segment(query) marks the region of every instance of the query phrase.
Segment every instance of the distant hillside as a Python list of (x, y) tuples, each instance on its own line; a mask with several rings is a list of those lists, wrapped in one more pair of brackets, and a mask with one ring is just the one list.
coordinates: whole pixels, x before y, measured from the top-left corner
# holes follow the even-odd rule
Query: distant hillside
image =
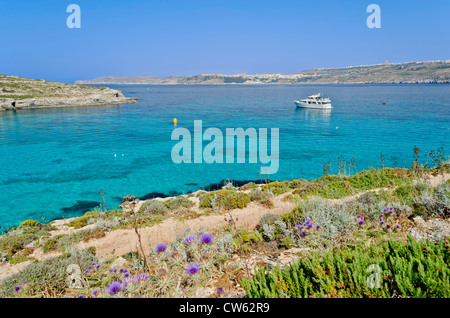
[(76, 84), (140, 84), (161, 85), (180, 84), (195, 85), (202, 84), (207, 85), (230, 84), (342, 84), (379, 83), (450, 83), (450, 60), (445, 61), (433, 61), (401, 63), (388, 63), (373, 65), (354, 66), (339, 68), (322, 68), (312, 69), (293, 74), (262, 74), (252, 75), (240, 74), (234, 75), (212, 74), (204, 74), (189, 76), (172, 76), (168, 77), (146, 76), (126, 76), (122, 77), (110, 76), (101, 77), (90, 80), (81, 80), (76, 82)]

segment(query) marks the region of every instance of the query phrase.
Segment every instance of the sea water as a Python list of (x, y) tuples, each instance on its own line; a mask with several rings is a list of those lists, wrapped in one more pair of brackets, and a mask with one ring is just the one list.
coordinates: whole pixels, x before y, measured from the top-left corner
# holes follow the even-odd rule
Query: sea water
[[(106, 106), (54, 108), (0, 112), (0, 224), (3, 230), (29, 219), (41, 221), (78, 216), (104, 203), (108, 209), (117, 208), (125, 195), (147, 198), (185, 194), (201, 189), (213, 189), (227, 180), (238, 182), (265, 180), (315, 179), (324, 174), (324, 163), (331, 164), (332, 173), (338, 173), (339, 161), (346, 163), (346, 173), (355, 173), (350, 161), (354, 162), (357, 171), (386, 166), (412, 167), (414, 145), (420, 147), (422, 159), (426, 151), (436, 151), (443, 146), (445, 157), (450, 151), (450, 85), (440, 84), (361, 85), (235, 85), (193, 86), (109, 85), (115, 89), (120, 89), (126, 96), (139, 98), (138, 103)], [(260, 175), (261, 163), (174, 163), (171, 158), (171, 150), (178, 141), (171, 140), (175, 117), (179, 126), (193, 131), (194, 120), (202, 120), (203, 129), (214, 127), (224, 131), (228, 128), (279, 128), (279, 168), (276, 174), (265, 176)], [(297, 109), (293, 101), (318, 93), (331, 98), (334, 109), (326, 110)]]

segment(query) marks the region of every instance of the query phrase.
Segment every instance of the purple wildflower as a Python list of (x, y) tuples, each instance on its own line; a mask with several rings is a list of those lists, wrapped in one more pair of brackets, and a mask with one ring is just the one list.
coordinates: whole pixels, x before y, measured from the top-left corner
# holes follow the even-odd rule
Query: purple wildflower
[(399, 226), (397, 223), (396, 228), (400, 228), (400, 224)]
[(14, 289), (15, 292), (17, 292), (22, 288), (20, 286), (16, 286)]
[(316, 229), (320, 229), (321, 226), (320, 225), (316, 225)]
[(190, 236), (186, 238), (185, 239), (184, 241), (186, 245), (193, 244), (191, 243), (196, 243), (197, 241), (197, 240), (194, 236)]
[(388, 228), (389, 230), (390, 226), (389, 223), (388, 225), (387, 223), (386, 228)]
[(94, 289), (92, 292), (93, 297), (94, 296), (97, 296), (98, 292), (98, 289)]
[(98, 269), (100, 268), (100, 264), (98, 264), (98, 266), (97, 264), (95, 268)]
[(93, 262), (89, 265), (94, 266), (97, 264), (94, 262)]
[(86, 274), (91, 272), (93, 270), (87, 269), (83, 272)]
[(385, 212), (389, 210), (386, 208), (383, 209), (384, 213)]
[(358, 218), (361, 218), (362, 216), (363, 215), (359, 214), (355, 216)]
[(217, 289), (217, 293), (220, 294), (221, 294), (225, 291), (224, 290), (222, 287), (218, 287)]
[(122, 268), (119, 270), (120, 273), (124, 273), (122, 272), (127, 271)]
[(382, 225), (386, 222), (383, 221), (380, 221), (379, 224)]
[(309, 218), (308, 218), (305, 223), (305, 224), (309, 224), (312, 220)]
[(384, 214), (380, 213), (382, 214), (379, 214), (379, 217), (384, 217)]
[(82, 294), (78, 295), (77, 294), (77, 298), (82, 298), (86, 297)]
[(155, 249), (156, 252), (161, 253), (165, 251), (166, 251), (167, 247), (167, 245), (163, 243), (161, 243), (157, 245)]
[(298, 229), (303, 229), (304, 227), (305, 226), (300, 224), (295, 227)]
[(308, 223), (307, 226), (308, 229), (312, 228), (313, 225), (310, 223)]
[(195, 263), (190, 263), (192, 264), (189, 264), (186, 268), (187, 273), (190, 274), (194, 274), (198, 272), (200, 268), (200, 266), (199, 265)]
[(147, 280), (150, 278), (149, 275), (148, 275), (144, 273), (140, 274), (136, 276), (136, 281)]
[(205, 233), (201, 235), (200, 240), (202, 243), (207, 244), (212, 243), (213, 239), (213, 236), (212, 235), (208, 233)]
[(360, 225), (364, 223), (364, 220), (360, 220), (359, 219), (358, 224), (360, 224)]
[(130, 276), (130, 273), (128, 272), (124, 272), (123, 275), (124, 278), (126, 278)]
[(303, 230), (300, 235), (303, 237), (307, 236), (306, 235), (306, 234)]
[(111, 283), (107, 286), (107, 290), (110, 295), (113, 295), (121, 291), (122, 287), (121, 283), (117, 281), (112, 283)]
[(21, 284), (26, 284), (30, 281), (26, 280), (28, 281), (25, 281)]
[(112, 268), (111, 271), (112, 273), (116, 273), (117, 269), (118, 268)]
[(390, 188), (391, 186), (389, 183), (388, 187)]

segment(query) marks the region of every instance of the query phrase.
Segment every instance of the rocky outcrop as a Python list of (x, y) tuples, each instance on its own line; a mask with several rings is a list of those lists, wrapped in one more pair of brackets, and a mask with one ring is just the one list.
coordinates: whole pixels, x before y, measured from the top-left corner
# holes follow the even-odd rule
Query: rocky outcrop
[(0, 110), (15, 110), (35, 108), (54, 107), (81, 106), (90, 106), (114, 104), (135, 103), (138, 99), (126, 97), (118, 90), (106, 88), (101, 90), (100, 90), (83, 95), (65, 96), (60, 96), (20, 98), (15, 99), (13, 95), (10, 98), (0, 99)]

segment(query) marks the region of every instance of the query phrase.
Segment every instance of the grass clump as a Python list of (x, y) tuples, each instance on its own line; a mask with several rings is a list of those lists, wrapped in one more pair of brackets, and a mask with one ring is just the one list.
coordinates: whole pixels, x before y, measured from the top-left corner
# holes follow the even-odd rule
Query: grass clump
[(347, 297), (351, 298), (382, 297), (388, 298), (395, 297), (434, 297), (441, 298), (450, 296), (450, 266), (449, 240), (436, 245), (428, 241), (416, 241), (409, 236), (407, 243), (398, 242), (391, 240), (382, 245), (373, 245), (362, 250), (337, 248), (325, 253), (315, 253), (300, 259), (282, 270), (278, 267), (271, 271), (259, 269), (253, 279), (242, 279), (242, 285), (246, 291), (247, 296), (253, 298), (269, 298), (290, 297), (295, 298), (318, 297)]

